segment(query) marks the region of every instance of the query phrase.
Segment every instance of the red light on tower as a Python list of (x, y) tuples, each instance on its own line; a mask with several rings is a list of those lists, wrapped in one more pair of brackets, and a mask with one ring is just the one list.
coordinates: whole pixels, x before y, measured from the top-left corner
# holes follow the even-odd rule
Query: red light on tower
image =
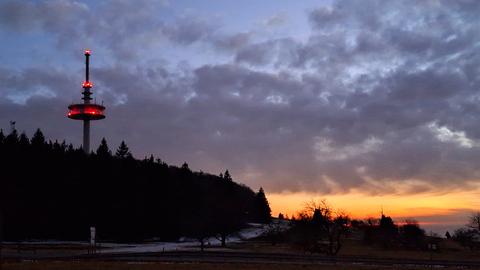
[(93, 87), (93, 83), (88, 81), (86, 81), (82, 83), (82, 87), (85, 88), (91, 88)]
[(84, 102), (80, 104), (72, 104), (68, 107), (69, 111), (67, 115), (68, 118), (76, 120), (82, 120), (84, 124), (83, 137), (83, 149), (88, 155), (90, 152), (90, 135), (90, 120), (100, 120), (105, 118), (104, 112), (105, 108), (103, 105), (95, 104), (90, 103), (92, 99), (91, 97), (92, 93), (90, 90), (93, 86), (93, 84), (89, 79), (89, 58), (91, 54), (91, 50), (85, 50), (85, 54), (86, 62), (85, 60), (86, 70), (85, 74), (86, 78), (82, 85), (84, 90), (82, 93)]

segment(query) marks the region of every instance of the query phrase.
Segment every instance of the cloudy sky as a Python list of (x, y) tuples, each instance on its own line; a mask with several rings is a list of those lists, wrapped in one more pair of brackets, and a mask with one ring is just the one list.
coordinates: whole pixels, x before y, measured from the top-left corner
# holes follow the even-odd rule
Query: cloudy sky
[(296, 211), (310, 198), (325, 198), (356, 216), (377, 215), (382, 207), (398, 218), (414, 216), (426, 222), (465, 224), (467, 212), (480, 208), (480, 20), (480, 0), (443, 1), (229, 1), (129, 1), (125, 0), (97, 1), (54, 0), (48, 1), (17, 1), (1, 0), (0, 5), (0, 126), (7, 131), (9, 120), (17, 120), (17, 129), (30, 135), (39, 126), (50, 139), (59, 139), (81, 145), (81, 123), (65, 118), (68, 104), (79, 101), (84, 68), (83, 49), (92, 49), (91, 66), (94, 97), (107, 106), (107, 119), (93, 123), (92, 138), (94, 148), (104, 136), (113, 149), (124, 139), (137, 158), (152, 154), (171, 164), (189, 163), (191, 168), (217, 174), (228, 168), (235, 179), (256, 189), (263, 185), (269, 196), (275, 213)]

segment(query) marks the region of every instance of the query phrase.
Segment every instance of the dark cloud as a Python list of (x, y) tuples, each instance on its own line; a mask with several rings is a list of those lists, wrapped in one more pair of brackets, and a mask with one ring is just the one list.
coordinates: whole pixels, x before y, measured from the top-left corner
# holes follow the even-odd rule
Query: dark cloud
[[(388, 2), (384, 1), (336, 1), (330, 6), (311, 10), (306, 16), (312, 28), (309, 38), (261, 36), (247, 29), (238, 33), (227, 33), (218, 22), (190, 14), (163, 21), (158, 14), (167, 7), (155, 1), (134, 2), (128, 1), (105, 2), (96, 6), (71, 1), (45, 2), (6, 2), (0, 3), (0, 27), (9, 31), (34, 31), (53, 36), (59, 47), (72, 52), (82, 45), (81, 38), (109, 51), (107, 64), (93, 66), (95, 96), (107, 105), (107, 120), (93, 124), (94, 141), (105, 135), (114, 147), (124, 138), (138, 157), (152, 153), (176, 165), (186, 161), (194, 168), (217, 173), (228, 168), (237, 179), (255, 187), (263, 186), (270, 191), (299, 191), (346, 192), (356, 188), (373, 193), (420, 193), (434, 190), (469, 189), (480, 176), (477, 166), (480, 156), (479, 102), (480, 68), (477, 1)], [(41, 126), (49, 137), (80, 143), (80, 124), (64, 118), (66, 105), (79, 95), (80, 70), (67, 70), (48, 62), (45, 67), (14, 68), (2, 67), (0, 71), (0, 120), (4, 128), (10, 119), (17, 119), (18, 127), (30, 131)], [(167, 54), (173, 52), (189, 55), (195, 64), (174, 62)], [(25, 99), (26, 105), (12, 104), (12, 98)], [(206, 61), (211, 55), (220, 57), (222, 61)], [(160, 55), (165, 61), (147, 61)], [(37, 14), (50, 14), (46, 19)], [(83, 64), (78, 57), (74, 63)], [(200, 53), (192, 48), (200, 47)]]
[(214, 33), (217, 27), (209, 21), (196, 18), (187, 17), (180, 19), (173, 24), (168, 26), (163, 29), (164, 34), (173, 41), (185, 45), (189, 45), (193, 43), (207, 38)]
[(237, 50), (249, 44), (252, 38), (253, 34), (250, 32), (242, 32), (244, 33), (239, 33), (231, 35), (217, 37), (213, 42), (217, 48), (223, 49), (228, 51)]
[(0, 21), (2, 25), (6, 28), (10, 28), (15, 31), (22, 31), (31, 30), (31, 28), (35, 27), (35, 20), (31, 20), (31, 18), (37, 15), (36, 13), (34, 4), (30, 3), (14, 1), (8, 1), (3, 3), (0, 9)]
[(275, 55), (272, 46), (275, 43), (271, 42), (267, 42), (259, 44), (253, 44), (239, 50), (236, 56), (235, 61), (240, 62), (245, 62), (254, 65), (264, 65), (270, 63)]
[(51, 1), (29, 2), (7, 1), (0, 3), (0, 13), (5, 15), (0, 20), (0, 26), (16, 31), (21, 30), (25, 32), (43, 31), (56, 37), (58, 47), (63, 50), (74, 48), (78, 50), (82, 49), (88, 44), (103, 48), (112, 53), (117, 59), (137, 60), (140, 55), (139, 48), (144, 51), (150, 50), (160, 43), (168, 41), (182, 45), (188, 45), (201, 40), (214, 33), (216, 29), (215, 25), (208, 20), (192, 16), (175, 18), (173, 22), (167, 22), (160, 17), (161, 12), (166, 12), (166, 4), (162, 1), (107, 1), (90, 6), (85, 3), (71, 0), (49, 0)]

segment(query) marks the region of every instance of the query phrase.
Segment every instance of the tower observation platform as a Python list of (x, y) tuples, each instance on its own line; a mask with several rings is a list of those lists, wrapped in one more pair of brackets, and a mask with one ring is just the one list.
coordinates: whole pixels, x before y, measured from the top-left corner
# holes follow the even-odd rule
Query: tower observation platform
[(95, 120), (100, 120), (105, 118), (104, 112), (105, 110), (105, 106), (94, 103), (91, 103), (92, 98), (91, 97), (92, 94), (91, 89), (93, 87), (93, 83), (89, 79), (89, 59), (91, 54), (91, 50), (85, 50), (85, 66), (86, 64), (85, 80), (82, 85), (83, 89), (82, 95), (83, 103), (76, 104), (72, 104), (68, 106), (69, 111), (67, 115), (68, 118), (76, 120), (82, 120), (84, 125), (83, 130), (83, 143), (82, 147), (85, 153), (90, 154), (90, 121)]

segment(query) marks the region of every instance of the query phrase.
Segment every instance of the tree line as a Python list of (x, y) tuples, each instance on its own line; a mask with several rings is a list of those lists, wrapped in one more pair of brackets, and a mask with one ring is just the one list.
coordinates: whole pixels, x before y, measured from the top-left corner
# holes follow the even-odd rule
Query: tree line
[(0, 189), (0, 215), (4, 238), (11, 241), (31, 239), (84, 240), (89, 239), (89, 227), (96, 226), (99, 239), (111, 241), (135, 241), (153, 238), (164, 241), (175, 240), (183, 236), (195, 238), (203, 244), (207, 237), (218, 236), (224, 245), (226, 237), (244, 227), (247, 222), (268, 223), (270, 219), (270, 208), (262, 188), (256, 193), (247, 186), (234, 182), (228, 170), (220, 175), (192, 171), (186, 163), (179, 167), (166, 164), (160, 159), (152, 156), (139, 160), (132, 156), (124, 141), (113, 154), (104, 138), (96, 151), (86, 155), (83, 150), (65, 142), (47, 141), (39, 128), (30, 140), (25, 133), (19, 134), (14, 130), (7, 136), (0, 130), (0, 162), (1, 166)]
[[(427, 234), (417, 221), (412, 219), (397, 224), (391, 217), (382, 212), (379, 218), (369, 218), (365, 220), (352, 219), (345, 212), (336, 211), (324, 200), (319, 202), (313, 201), (306, 203), (305, 208), (288, 220), (280, 213), (278, 220), (272, 223), (265, 237), (273, 245), (284, 243), (306, 252), (330, 255), (335, 255), (340, 251), (347, 241), (357, 241), (366, 246), (373, 246), (383, 249), (428, 250), (433, 252), (439, 251), (443, 238), (432, 232)], [(471, 250), (480, 250), (480, 212), (470, 215), (468, 223), (464, 228), (456, 229), (452, 236), (447, 230), (445, 238), (450, 239)]]
[(460, 243), (462, 246), (471, 250), (480, 250), (480, 211), (472, 214), (469, 218), (468, 223), (462, 228), (455, 230), (452, 236), (448, 231), (445, 237), (451, 238)]

